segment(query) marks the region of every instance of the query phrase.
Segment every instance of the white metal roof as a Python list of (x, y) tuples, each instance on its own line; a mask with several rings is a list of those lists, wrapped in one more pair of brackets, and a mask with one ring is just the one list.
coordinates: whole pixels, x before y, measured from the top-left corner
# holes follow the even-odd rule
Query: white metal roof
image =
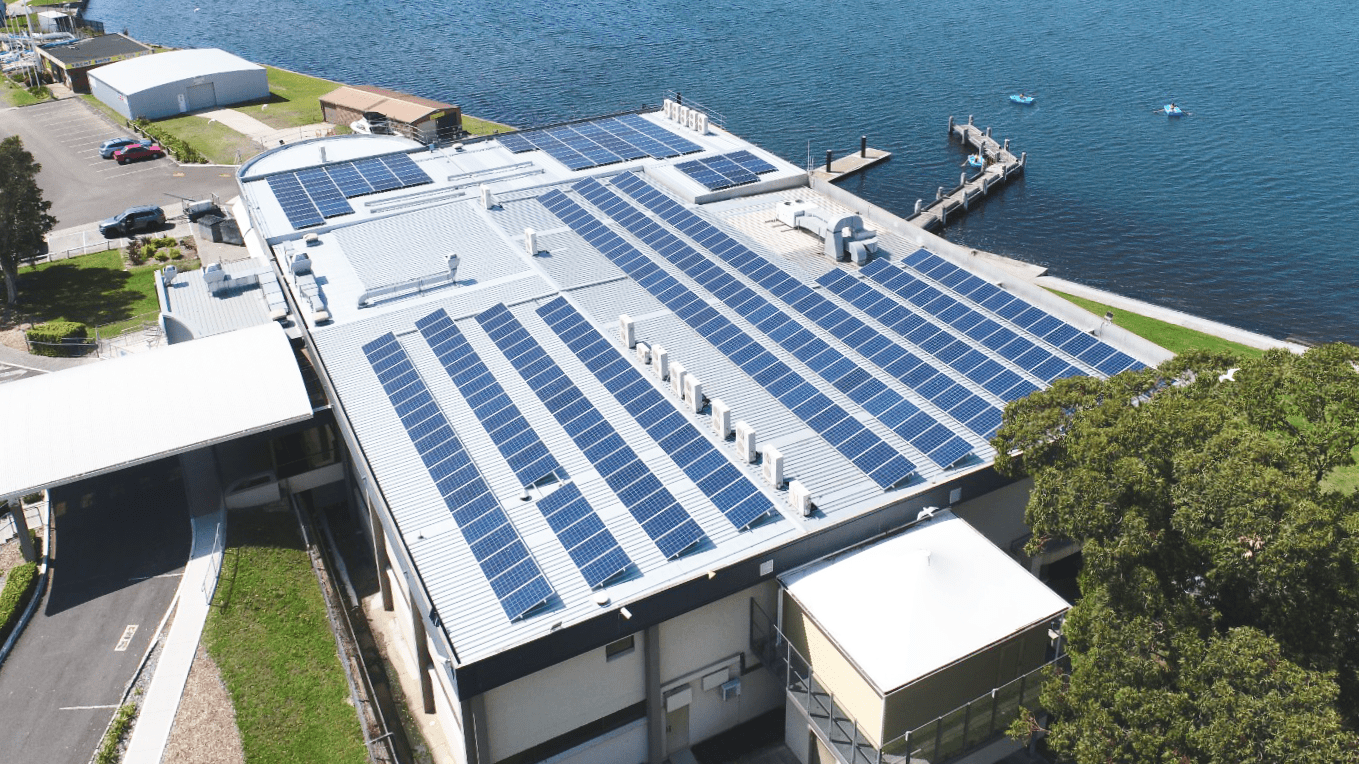
[(1037, 623), (1056, 617), (1069, 607), (1065, 601), (967, 523), (946, 510), (932, 520), (886, 540), (822, 560), (780, 577), (790, 594), (878, 689), (886, 693), (905, 685)]
[(6, 424), (9, 434), (0, 445), (0, 496), (11, 496), (152, 460), (311, 417), (312, 407), (289, 341), (280, 326), (272, 323), (0, 385), (0, 410), (7, 412)]
[(112, 63), (90, 73), (90, 77), (99, 80), (116, 91), (126, 94), (142, 91), (170, 83), (218, 74), (243, 71), (265, 71), (263, 67), (220, 49), (208, 48), (171, 51)]

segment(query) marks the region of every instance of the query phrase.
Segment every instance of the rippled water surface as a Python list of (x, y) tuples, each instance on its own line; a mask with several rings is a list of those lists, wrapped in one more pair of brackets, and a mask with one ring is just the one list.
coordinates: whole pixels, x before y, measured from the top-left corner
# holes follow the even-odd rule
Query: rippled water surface
[[(873, 202), (901, 213), (958, 179), (963, 152), (946, 140), (947, 118), (971, 116), (1030, 157), (1026, 175), (945, 233), (951, 240), (1049, 266), (1051, 273), (1264, 332), (1359, 342), (1358, 189), (1351, 152), (1359, 119), (1359, 7), (1349, 2), (1280, 3), (1275, 0), (1209, 0), (1191, 5), (1158, 1), (999, 0), (985, 3), (782, 0), (744, 2), (580, 2), (329, 0), (91, 0), (88, 15), (140, 38), (169, 45), (222, 47), (250, 59), (341, 81), (390, 87), (459, 104), (466, 113), (524, 127), (657, 103), (670, 88), (725, 115), (727, 128), (797, 163), (857, 147), (859, 134), (895, 156), (846, 187)], [(1173, 121), (1152, 112), (1171, 99), (1192, 113)], [(1039, 97), (1032, 108), (1011, 104), (1005, 96), (1021, 89)]]

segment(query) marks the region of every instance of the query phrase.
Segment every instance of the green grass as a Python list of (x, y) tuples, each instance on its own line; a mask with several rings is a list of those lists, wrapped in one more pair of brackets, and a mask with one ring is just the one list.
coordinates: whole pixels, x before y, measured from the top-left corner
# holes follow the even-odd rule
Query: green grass
[(255, 764), (317, 762), (362, 764), (368, 760), (355, 710), (348, 702), (349, 694), (319, 587), (300, 539), (293, 514), (285, 512), (244, 511), (231, 513), (222, 577), (204, 632), (206, 647), (218, 665), (234, 704), (246, 760)]
[(125, 704), (117, 710), (110, 726), (107, 730), (94, 759), (95, 764), (113, 764), (118, 761), (118, 746), (129, 729), (132, 717), (137, 707), (133, 704)]
[(1106, 312), (1114, 312), (1114, 324), (1177, 354), (1192, 349), (1229, 352), (1248, 357), (1259, 357), (1264, 351), (1197, 331), (1113, 307), (1091, 300), (1048, 289), (1053, 293), (1099, 316), (1103, 316)]
[(120, 114), (91, 94), (78, 94), (78, 97), (82, 99), (88, 104), (105, 115), (116, 124), (122, 126), (127, 126), (127, 120)]
[(318, 98), (340, 87), (340, 83), (266, 66), (271, 96), (267, 103), (235, 107), (234, 110), (255, 118), (277, 129), (282, 129), (324, 122)]
[[(58, 320), (77, 321), (93, 327), (109, 324), (135, 323), (134, 317), (160, 310), (154, 284), (155, 272), (160, 266), (144, 266), (128, 270), (123, 269), (121, 252), (117, 248), (104, 251), (19, 269), (19, 310), (34, 323)], [(117, 331), (121, 326), (110, 326), (102, 331)], [(176, 263), (179, 268), (190, 267)]]
[(248, 137), (220, 123), (198, 116), (181, 116), (154, 121), (155, 125), (169, 131), (208, 158), (210, 162), (217, 164), (238, 164), (237, 152), (242, 162), (264, 150)]
[(13, 82), (6, 76), (0, 88), (0, 102), (10, 106), (24, 106), (44, 101), (49, 99), (32, 95), (26, 89)]
[(500, 132), (506, 132), (511, 131), (515, 128), (503, 124), (464, 115), (462, 117), (462, 128), (473, 135), (488, 135)]

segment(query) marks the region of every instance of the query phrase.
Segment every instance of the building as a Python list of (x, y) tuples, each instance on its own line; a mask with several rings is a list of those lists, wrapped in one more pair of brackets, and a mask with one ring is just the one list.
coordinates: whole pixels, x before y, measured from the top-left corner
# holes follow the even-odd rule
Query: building
[[(350, 459), (349, 489), (369, 521), (385, 609), (400, 614), (424, 710), (456, 744), (458, 760), (473, 763), (655, 762), (764, 713), (785, 709), (788, 744), (805, 760), (993, 760), (1011, 749), (991, 721), (1033, 697), (1032, 673), (1054, 656), (1064, 604), (1000, 549), (1018, 548), (1026, 490), (995, 475), (989, 442), (1005, 404), (1072, 374), (1106, 375), (1165, 359), (1166, 352), (1096, 318), (712, 125), (702, 113), (668, 102), (663, 112), (622, 115), (428, 148), (401, 136), (336, 136), (280, 147), (248, 161), (238, 172), (243, 233), (259, 264), (276, 269), (290, 329), (313, 361)], [(892, 635), (922, 635), (935, 628), (949, 644), (888, 656)], [(911, 585), (939, 590), (916, 601), (894, 593)], [(1023, 560), (1037, 573), (1048, 560)]]
[(41, 47), (37, 48), (42, 68), (63, 84), (77, 92), (91, 92), (87, 73), (92, 69), (116, 62), (149, 55), (153, 52), (150, 47), (120, 34), (109, 34)]
[(171, 51), (158, 54), (153, 58), (139, 58), (108, 65), (89, 75), (90, 93), (128, 119), (158, 119), (196, 111), (261, 101), (269, 99), (269, 85), (265, 68), (222, 50), (209, 48)]
[(45, 33), (65, 32), (70, 33), (74, 31), (74, 27), (71, 15), (60, 11), (48, 10), (36, 14), (37, 19), (38, 31)]
[(453, 140), (461, 135), (461, 114), (458, 106), (371, 86), (343, 86), (319, 98), (324, 121), (337, 125), (348, 125), (363, 120), (371, 126), (385, 122), (392, 132), (426, 144), (439, 140)]

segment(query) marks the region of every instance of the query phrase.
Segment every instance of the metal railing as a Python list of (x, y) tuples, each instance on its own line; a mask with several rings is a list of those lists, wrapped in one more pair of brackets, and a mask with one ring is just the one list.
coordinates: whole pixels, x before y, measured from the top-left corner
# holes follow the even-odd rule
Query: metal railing
[(799, 654), (768, 614), (752, 598), (750, 647), (765, 666), (783, 681), (785, 690), (811, 721), (815, 733), (843, 764), (905, 764), (910, 761), (940, 764), (959, 758), (999, 739), (1018, 715), (1020, 706), (1038, 713), (1043, 673), (1054, 667), (1069, 670), (1069, 660), (1063, 655), (949, 712), (878, 747), (862, 730), (853, 716), (839, 705), (833, 695), (817, 678), (808, 661)]
[(205, 574), (200, 588), (205, 597), (205, 603), (210, 606), (212, 602), (219, 579), (221, 555), (224, 551), (224, 531), (225, 521), (218, 523), (209, 557), (208, 568)]

